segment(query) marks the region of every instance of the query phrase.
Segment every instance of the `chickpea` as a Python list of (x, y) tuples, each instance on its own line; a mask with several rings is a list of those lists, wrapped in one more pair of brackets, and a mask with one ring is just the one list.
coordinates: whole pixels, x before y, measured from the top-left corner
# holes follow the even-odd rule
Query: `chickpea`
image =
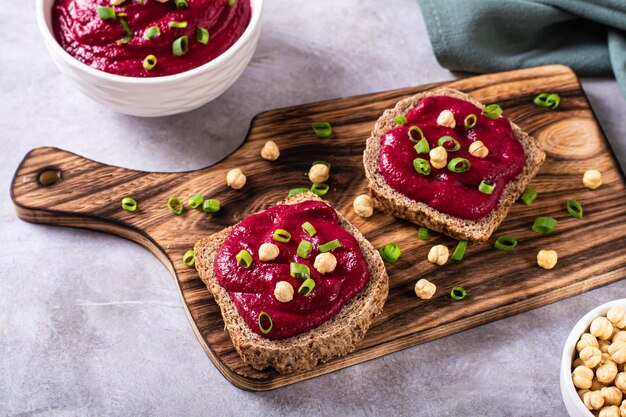
[(604, 398), (604, 403), (609, 406), (612, 405), (620, 405), (622, 398), (622, 393), (619, 388), (614, 386), (609, 387), (605, 387), (600, 390)]
[(449, 255), (449, 251), (447, 247), (443, 245), (434, 245), (430, 250), (428, 254), (428, 261), (435, 264), (439, 265), (443, 265), (447, 262)]
[(621, 341), (626, 342), (626, 331), (618, 330), (620, 331), (614, 332), (614, 333), (611, 340), (614, 343), (618, 341)]
[(582, 401), (584, 401), (584, 395), (591, 391), (588, 389), (580, 389), (582, 390), (578, 390), (577, 393), (581, 400)]
[(430, 150), (429, 155), (430, 159), (430, 163), (432, 167), (438, 169), (444, 169), (447, 165), (447, 153), (446, 149), (442, 146), (438, 146)]
[(590, 391), (585, 393), (583, 397), (583, 401), (585, 406), (590, 410), (599, 410), (603, 407), (605, 403), (605, 399), (601, 391)]
[(614, 381), (615, 386), (623, 392), (626, 392), (626, 372), (619, 372), (616, 376), (615, 380)]
[(327, 181), (330, 173), (330, 169), (327, 165), (319, 163), (321, 164), (316, 164), (311, 167), (309, 171), (308, 176), (311, 182), (316, 183), (323, 183)]
[(601, 360), (601, 352), (598, 348), (590, 346), (586, 346), (580, 353), (580, 358), (583, 362), (585, 366), (589, 368), (593, 368), (599, 364)]
[(618, 366), (619, 365), (615, 362), (613, 360), (608, 352), (604, 353), (601, 353), (601, 359), (599, 364), (602, 365), (609, 364), (613, 364), (616, 366)]
[(274, 295), (277, 300), (283, 303), (287, 303), (293, 299), (294, 292), (294, 288), (289, 282), (285, 281), (279, 281), (276, 285), (274, 291)]
[(448, 127), (454, 129), (456, 126), (456, 122), (454, 116), (454, 114), (449, 110), (443, 110), (439, 115), (437, 119), (437, 124), (440, 126)]
[(620, 406), (619, 410), (620, 408), (621, 417), (626, 417), (626, 400), (624, 400)]
[(619, 329), (624, 329), (626, 326), (626, 314), (623, 309), (617, 306), (610, 308), (607, 314), (607, 318), (613, 325)]
[(576, 368), (577, 366), (584, 365), (584, 364), (581, 358), (580, 360), (580, 357), (578, 357), (573, 361), (572, 365), (572, 369)]
[(588, 388), (592, 391), (597, 391), (601, 390), (601, 388), (605, 387), (605, 385), (601, 383), (594, 377), (592, 380), (592, 384), (590, 388)]
[(127, 0), (110, 0), (110, 4), (114, 6), (118, 6), (125, 2)]
[[(617, 374), (617, 366), (612, 363), (608, 363), (597, 368), (596, 373), (596, 377), (599, 382), (603, 384), (608, 384), (612, 382), (615, 378)], [(582, 388), (584, 387), (579, 387)]]
[(582, 181), (585, 187), (590, 188), (588, 189), (594, 190), (598, 188), (602, 183), (602, 174), (597, 170), (588, 170), (584, 173)]
[(436, 290), (436, 285), (425, 279), (419, 279), (415, 285), (415, 292), (417, 296), (421, 299), (430, 299), (435, 294)]
[(577, 366), (572, 373), (572, 377), (574, 385), (578, 388), (585, 389), (589, 389), (592, 384), (593, 374), (592, 370), (584, 366)]
[(337, 261), (334, 255), (329, 252), (321, 253), (316, 256), (314, 263), (314, 268), (322, 274), (329, 273), (334, 271), (337, 265)]
[(611, 343), (610, 341), (606, 340), (602, 340), (598, 341), (599, 345), (599, 349), (600, 349), (602, 353), (607, 353), (608, 355), (608, 348)]
[(610, 354), (612, 359), (618, 364), (622, 364), (626, 362), (626, 342), (622, 341), (616, 341), (610, 345), (608, 349), (608, 353)]
[(537, 255), (537, 264), (541, 267), (545, 269), (552, 269), (556, 265), (558, 258), (557, 252), (553, 250), (540, 250)]
[(280, 155), (280, 153), (279, 149), (277, 145), (274, 141), (270, 140), (266, 142), (265, 143), (261, 151), (261, 156), (262, 158), (270, 161), (274, 161), (278, 159)]
[(245, 186), (247, 178), (243, 173), (241, 169), (237, 168), (230, 170), (227, 174), (226, 181), (228, 186), (235, 190), (239, 190)]
[(612, 336), (613, 332), (613, 327), (610, 321), (605, 317), (596, 317), (592, 322), (590, 326), (590, 333), (598, 338), (602, 340), (608, 340)]
[(479, 140), (476, 141), (471, 143), (469, 147), (469, 153), (473, 156), (480, 159), (483, 159), (487, 157), (489, 153), (489, 149), (485, 146), (483, 142)]
[(354, 199), (353, 204), (353, 208), (356, 214), (362, 217), (366, 218), (372, 216), (374, 209), (374, 204), (373, 200), (369, 195), (365, 194), (361, 194)]
[(595, 336), (589, 333), (583, 333), (580, 338), (576, 346), (576, 350), (579, 352), (587, 346), (599, 347), (598, 341)]
[(258, 254), (260, 261), (271, 261), (277, 258), (280, 252), (278, 246), (272, 243), (264, 243), (259, 247)]
[(599, 417), (620, 417), (620, 409), (615, 405), (610, 405), (612, 406), (608, 406), (604, 407), (600, 410)]

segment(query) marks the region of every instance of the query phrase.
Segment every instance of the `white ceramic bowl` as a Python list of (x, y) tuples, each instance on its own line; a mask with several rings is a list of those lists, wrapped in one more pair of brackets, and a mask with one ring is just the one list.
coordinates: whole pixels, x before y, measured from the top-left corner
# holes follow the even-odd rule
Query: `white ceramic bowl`
[(256, 48), (261, 31), (261, 16), (264, 0), (250, 0), (252, 10), (250, 23), (240, 38), (224, 53), (206, 64), (182, 73), (162, 77), (142, 78), (115, 75), (95, 69), (75, 59), (61, 47), (54, 37), (51, 21), (51, 10), (55, 0), (36, 0), (36, 12), (38, 25), (46, 46), (53, 61), (60, 71), (75, 84), (80, 91), (94, 100), (118, 112), (132, 115), (151, 117), (170, 115), (189, 111), (199, 107), (216, 98), (235, 82), (242, 73), (249, 62)]
[(605, 315), (611, 307), (618, 306), (626, 310), (626, 299), (619, 299), (602, 305), (594, 309), (581, 318), (576, 324), (570, 333), (565, 343), (562, 358), (560, 374), (560, 384), (562, 397), (567, 410), (571, 417), (593, 417), (593, 415), (584, 405), (577, 393), (577, 390), (573, 383), (571, 376), (571, 365), (574, 358), (575, 351), (575, 347), (581, 335), (587, 331), (593, 319), (599, 316)]

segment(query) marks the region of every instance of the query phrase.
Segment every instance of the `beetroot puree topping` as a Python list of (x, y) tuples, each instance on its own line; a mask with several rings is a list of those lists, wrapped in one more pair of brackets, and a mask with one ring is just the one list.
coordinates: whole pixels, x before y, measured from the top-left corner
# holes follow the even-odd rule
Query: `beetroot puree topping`
[[(65, 50), (80, 61), (94, 68), (113, 74), (135, 77), (149, 77), (175, 74), (197, 67), (214, 59), (232, 46), (245, 30), (250, 21), (251, 9), (249, 0), (237, 0), (233, 6), (228, 6), (228, 0), (187, 0), (188, 9), (178, 10), (173, 0), (163, 3), (152, 0), (142, 2), (135, 0), (127, 0), (119, 6), (111, 6), (110, 0), (56, 0), (52, 10), (53, 27), (56, 39)], [(124, 37), (125, 33), (119, 19), (100, 20), (97, 13), (97, 6), (113, 7), (117, 13), (127, 13), (124, 18), (134, 35), (128, 44), (119, 44), (115, 42)], [(188, 52), (181, 56), (175, 56), (172, 51), (172, 46), (175, 40), (185, 34), (189, 40)], [(205, 46), (196, 40), (196, 27), (201, 27), (208, 30), (210, 38)], [(150, 71), (143, 68), (143, 60), (150, 54), (157, 56), (157, 65)], [(146, 29), (157, 25), (161, 34), (149, 40), (144, 36)], [(187, 28), (170, 28), (170, 22), (182, 22), (187, 21)]]
[[(214, 262), (214, 270), (219, 284), (227, 290), (239, 313), (253, 332), (270, 339), (282, 339), (301, 334), (333, 318), (343, 306), (365, 288), (370, 278), (368, 265), (355, 238), (339, 225), (336, 212), (324, 202), (307, 201), (292, 205), (279, 205), (247, 218), (234, 228), (220, 248)], [(331, 251), (337, 260), (337, 266), (332, 273), (319, 274), (313, 266), (315, 258), (319, 253), (318, 246), (338, 238), (342, 246)], [(308, 265), (316, 285), (308, 296), (298, 295), (298, 289), (303, 281), (290, 276), (290, 261)], [(294, 288), (294, 299), (286, 303), (279, 302), (272, 294), (278, 281), (288, 281)], [(272, 261), (264, 262), (259, 260), (258, 250), (262, 243), (275, 243), (280, 249), (280, 255)], [(261, 312), (266, 312), (272, 317), (273, 329), (266, 335), (261, 333), (258, 323), (258, 317)], [(234, 258), (243, 249), (249, 250), (254, 262), (249, 268), (240, 267)], [(306, 260), (297, 256), (297, 245), (304, 239), (313, 243), (313, 250)], [(272, 236), (276, 229), (284, 229), (292, 235), (288, 243), (276, 242)], [(308, 220), (318, 232), (312, 237), (300, 226)], [(264, 328), (270, 327), (264, 322)]]
[[(526, 162), (526, 156), (520, 143), (514, 135), (509, 121), (505, 118), (490, 119), (482, 115), (482, 110), (467, 101), (445, 96), (437, 96), (424, 98), (417, 106), (406, 115), (408, 123), (390, 130), (383, 135), (381, 150), (379, 156), (379, 168), (386, 182), (395, 190), (413, 200), (425, 203), (441, 212), (465, 219), (477, 220), (489, 214), (496, 208), (507, 183), (515, 178), (522, 172)], [(461, 149), (455, 152), (448, 152), (448, 162), (457, 157), (469, 159), (471, 166), (468, 171), (460, 173), (449, 171), (447, 167), (440, 169), (433, 168), (429, 176), (421, 175), (414, 169), (413, 162), (415, 158), (430, 159), (427, 154), (417, 154), (413, 143), (408, 136), (408, 128), (415, 125), (419, 126), (432, 149), (438, 146), (438, 139), (443, 136), (451, 136), (460, 142)], [(469, 154), (469, 145), (476, 140), (481, 140), (489, 150), (488, 156), (483, 160)], [(457, 124), (454, 129), (437, 125), (436, 119), (443, 110), (451, 110)], [(492, 180), (496, 185), (492, 194), (481, 193), (478, 188), (482, 180)], [(466, 130), (464, 126), (464, 120), (468, 114), (475, 114), (478, 118), (475, 127)]]

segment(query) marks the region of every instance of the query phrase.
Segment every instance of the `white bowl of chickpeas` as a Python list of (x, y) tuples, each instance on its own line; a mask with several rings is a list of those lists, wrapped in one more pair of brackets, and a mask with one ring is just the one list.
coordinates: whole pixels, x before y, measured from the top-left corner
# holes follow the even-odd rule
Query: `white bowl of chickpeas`
[(570, 417), (626, 417), (626, 299), (620, 299), (602, 305), (587, 313), (573, 328), (566, 341), (562, 357), (560, 383), (563, 400)]

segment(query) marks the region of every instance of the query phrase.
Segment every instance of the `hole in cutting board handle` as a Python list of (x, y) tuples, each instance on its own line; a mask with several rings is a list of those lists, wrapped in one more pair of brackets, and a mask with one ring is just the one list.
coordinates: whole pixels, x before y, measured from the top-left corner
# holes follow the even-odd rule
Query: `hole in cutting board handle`
[(61, 178), (61, 171), (55, 168), (44, 168), (38, 175), (38, 182), (40, 186), (46, 187), (51, 186), (57, 183)]

